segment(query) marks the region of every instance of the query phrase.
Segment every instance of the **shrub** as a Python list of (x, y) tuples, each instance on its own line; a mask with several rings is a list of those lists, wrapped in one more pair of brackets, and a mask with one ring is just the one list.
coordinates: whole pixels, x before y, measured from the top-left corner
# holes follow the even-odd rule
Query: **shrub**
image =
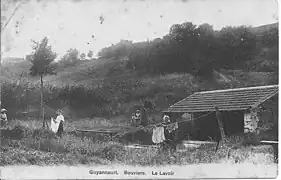
[(124, 160), (126, 155), (126, 151), (124, 147), (122, 145), (118, 144), (109, 144), (103, 148), (101, 148), (98, 150), (97, 150), (96, 154), (97, 154), (102, 158), (106, 159), (110, 161), (122, 161)]
[(25, 135), (25, 132), (21, 126), (16, 126), (15, 128), (10, 130), (11, 129), (5, 129), (1, 130), (1, 138), (6, 139), (11, 139), (18, 140), (22, 139)]
[(40, 129), (35, 129), (33, 132), (32, 137), (35, 139), (45, 139), (49, 140), (53, 139), (57, 139), (57, 137), (55, 133), (48, 129), (44, 129), (42, 128)]

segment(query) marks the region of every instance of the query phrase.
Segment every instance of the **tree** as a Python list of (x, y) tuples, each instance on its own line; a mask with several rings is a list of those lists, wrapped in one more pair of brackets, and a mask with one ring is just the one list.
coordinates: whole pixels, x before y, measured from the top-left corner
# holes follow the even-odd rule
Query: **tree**
[(93, 55), (93, 51), (91, 50), (90, 50), (87, 55), (90, 59), (91, 59)]
[(79, 57), (79, 51), (76, 49), (70, 48), (62, 58), (61, 57), (60, 64), (64, 67), (77, 65), (75, 64), (80, 60)]
[(81, 55), (80, 53), (80, 58), (81, 60), (85, 60), (86, 55), (84, 54), (86, 53), (82, 53)]
[(256, 52), (254, 51), (257, 50), (256, 44), (257, 40), (255, 35), (249, 30), (251, 28), (244, 26), (240, 26), (238, 27), (226, 27), (221, 29), (218, 34), (218, 39), (220, 46), (219, 51), (220, 49), (220, 53), (217, 59), (218, 59), (221, 64), (225, 64), (224, 68), (228, 68), (241, 67), (244, 63), (252, 58)]
[(43, 123), (43, 128), (45, 128), (46, 122), (44, 116), (43, 87), (43, 77), (46, 75), (52, 75), (56, 74), (54, 66), (54, 61), (57, 57), (56, 53), (53, 52), (51, 47), (48, 43), (48, 39), (49, 38), (45, 37), (39, 42), (33, 41), (34, 45), (32, 48), (33, 49), (33, 53), (29, 57), (29, 59), (32, 64), (31, 68), (30, 69), (30, 75), (33, 76), (40, 76), (41, 94), (40, 102), (41, 106), (41, 112)]

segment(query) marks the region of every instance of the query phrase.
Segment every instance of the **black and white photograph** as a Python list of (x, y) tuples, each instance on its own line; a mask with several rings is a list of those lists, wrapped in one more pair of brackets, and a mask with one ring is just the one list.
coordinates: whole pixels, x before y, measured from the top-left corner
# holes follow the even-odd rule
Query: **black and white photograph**
[(1, 0), (1, 47), (0, 72), (0, 179), (169, 179), (252, 178), (278, 178), (278, 128), (279, 56), (279, 13), (277, 0)]

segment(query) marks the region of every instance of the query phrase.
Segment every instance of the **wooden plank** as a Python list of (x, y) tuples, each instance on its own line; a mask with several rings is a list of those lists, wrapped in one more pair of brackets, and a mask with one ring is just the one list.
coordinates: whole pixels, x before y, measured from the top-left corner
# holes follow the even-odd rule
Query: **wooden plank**
[(278, 88), (275, 92), (271, 93), (266, 96), (261, 98), (258, 102), (257, 102), (251, 107), (256, 107), (264, 102), (277, 94), (278, 94)]
[(260, 141), (261, 143), (270, 144), (278, 144), (278, 141)]
[(120, 132), (118, 131), (114, 130), (116, 131), (104, 130), (81, 130), (77, 129), (76, 131), (83, 132), (87, 132), (100, 133), (115, 133)]
[(123, 147), (136, 149), (153, 148), (158, 148), (161, 146), (153, 145), (126, 145)]
[(220, 113), (217, 107), (214, 109), (216, 109), (216, 113), (217, 121), (219, 126), (220, 132), (221, 133), (222, 143), (226, 142), (225, 141), (225, 134), (223, 126), (220, 115)]
[(183, 142), (182, 140), (182, 143), (189, 144), (198, 144), (202, 145), (203, 143), (203, 145), (210, 144), (216, 144), (216, 142), (206, 141), (202, 141), (188, 140), (189, 141), (184, 140)]

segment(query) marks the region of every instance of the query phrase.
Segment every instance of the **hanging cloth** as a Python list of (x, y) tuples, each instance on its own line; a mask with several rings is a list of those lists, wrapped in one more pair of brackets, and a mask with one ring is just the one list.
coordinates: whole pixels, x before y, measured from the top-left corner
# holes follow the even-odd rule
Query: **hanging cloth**
[(51, 127), (50, 125), (51, 131), (54, 131), (52, 132), (57, 133), (59, 126), (60, 123), (58, 123), (60, 122), (56, 123), (53, 118), (51, 118)]
[(169, 133), (170, 133), (175, 130), (178, 129), (178, 123), (176, 122), (177, 123), (172, 123), (167, 125), (167, 129)]
[(162, 142), (165, 141), (164, 128), (165, 127), (156, 127), (153, 129), (152, 142), (157, 144)]

